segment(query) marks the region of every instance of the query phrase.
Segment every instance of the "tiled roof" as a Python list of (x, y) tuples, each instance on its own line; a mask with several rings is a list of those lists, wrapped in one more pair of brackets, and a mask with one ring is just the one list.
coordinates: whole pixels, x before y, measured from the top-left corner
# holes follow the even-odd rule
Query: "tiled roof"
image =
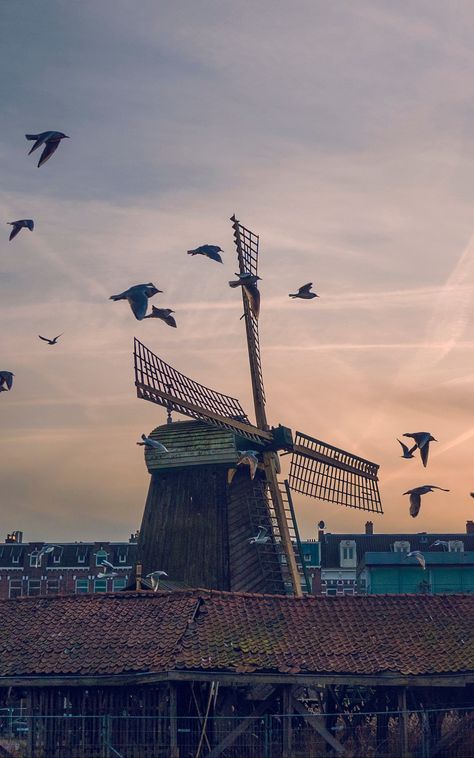
[(200, 590), (169, 592), (20, 598), (0, 602), (0, 676), (49, 675), (102, 675), (135, 672), (155, 672), (208, 670), (235, 673), (275, 673), (376, 675), (385, 672), (412, 675), (474, 673), (474, 595), (426, 596), (413, 595), (293, 598), (271, 595), (256, 595)]
[(388, 552), (393, 551), (393, 544), (397, 541), (409, 541), (411, 550), (437, 552), (443, 551), (443, 547), (430, 547), (435, 540), (459, 540), (463, 542), (465, 551), (474, 551), (474, 534), (459, 533), (451, 534), (430, 533), (388, 534), (337, 534), (325, 533), (321, 543), (321, 568), (328, 568), (340, 567), (340, 541), (354, 540), (356, 544), (357, 562), (361, 561), (366, 552)]

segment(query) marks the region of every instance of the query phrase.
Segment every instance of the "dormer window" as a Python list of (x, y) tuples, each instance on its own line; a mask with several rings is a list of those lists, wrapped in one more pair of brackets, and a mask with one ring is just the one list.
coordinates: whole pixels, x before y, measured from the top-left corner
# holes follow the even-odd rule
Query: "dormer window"
[(464, 552), (464, 544), (462, 540), (450, 540), (448, 543), (448, 548), (449, 552)]
[(12, 554), (12, 563), (16, 563), (17, 564), (19, 563), (20, 553), (18, 552)]
[(393, 546), (394, 552), (405, 553), (411, 552), (410, 551), (410, 544), (408, 541), (402, 540), (400, 541), (396, 541)]
[(30, 553), (30, 558), (29, 565), (34, 568), (39, 567), (41, 563), (41, 557), (38, 561), (38, 553), (37, 551)]
[(61, 552), (55, 551), (53, 554), (53, 563), (55, 564), (59, 564), (61, 561)]
[(340, 543), (340, 566), (349, 568), (350, 567), (355, 567), (357, 564), (356, 543), (355, 540), (342, 540)]
[(79, 563), (84, 564), (85, 562), (85, 554), (78, 554), (77, 558), (78, 562)]
[(126, 554), (119, 554), (119, 563), (124, 564), (126, 563)]
[(103, 565), (104, 561), (107, 560), (108, 553), (106, 551), (101, 549), (102, 550), (97, 551), (96, 556), (96, 566), (100, 566)]

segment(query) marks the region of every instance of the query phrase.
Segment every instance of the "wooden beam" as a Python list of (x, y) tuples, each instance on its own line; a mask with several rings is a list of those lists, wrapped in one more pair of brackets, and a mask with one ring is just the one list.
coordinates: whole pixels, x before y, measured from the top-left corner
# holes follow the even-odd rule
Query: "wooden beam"
[(209, 753), (207, 754), (206, 758), (218, 758), (229, 747), (233, 744), (238, 737), (254, 725), (256, 719), (261, 717), (269, 707), (268, 700), (274, 693), (276, 689), (272, 689), (271, 691), (250, 716), (243, 717), (242, 721)]
[(345, 463), (335, 458), (330, 457), (313, 450), (303, 445), (295, 444), (292, 447), (292, 452), (302, 456), (328, 465), (362, 477), (376, 481), (378, 481), (378, 476)]
[(170, 758), (179, 758), (178, 733), (178, 720), (177, 697), (177, 685), (173, 682), (169, 682), (169, 695), (170, 699), (169, 704), (170, 734)]
[(406, 688), (404, 687), (398, 691), (398, 708), (400, 713), (399, 717), (400, 735), (401, 758), (409, 758), (408, 745), (408, 720), (406, 696)]
[(305, 721), (309, 725), (322, 736), (325, 741), (336, 751), (338, 755), (343, 756), (345, 755), (345, 749), (341, 744), (325, 727), (322, 723), (318, 723), (325, 717), (322, 716), (309, 714), (306, 708), (293, 697), (293, 708), (298, 714), (302, 716)]
[[(203, 408), (183, 399), (179, 399), (174, 396), (145, 384), (137, 382), (136, 387), (142, 391), (152, 394), (165, 401), (163, 405), (173, 404), (191, 412), (193, 414), (201, 414), (212, 420), (219, 422), (221, 424), (231, 428), (237, 432), (243, 432), (257, 436), (262, 439), (262, 444), (266, 441), (270, 442), (274, 440), (272, 433), (249, 424), (227, 417), (221, 415), (207, 409)], [(177, 407), (176, 412), (181, 412)]]
[(291, 715), (293, 710), (292, 703), (292, 685), (284, 686), (282, 690), (282, 712), (281, 716), (282, 722), (282, 758), (291, 758), (292, 754), (292, 717)]

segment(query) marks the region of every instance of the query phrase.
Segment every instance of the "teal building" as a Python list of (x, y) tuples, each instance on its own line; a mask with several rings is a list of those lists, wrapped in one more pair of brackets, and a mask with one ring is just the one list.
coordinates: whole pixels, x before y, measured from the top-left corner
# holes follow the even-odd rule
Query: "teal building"
[(427, 551), (423, 552), (427, 568), (422, 568), (415, 558), (407, 558), (406, 552), (366, 552), (357, 568), (357, 589), (359, 594), (421, 594), (466, 593), (474, 592), (474, 552), (454, 551)]

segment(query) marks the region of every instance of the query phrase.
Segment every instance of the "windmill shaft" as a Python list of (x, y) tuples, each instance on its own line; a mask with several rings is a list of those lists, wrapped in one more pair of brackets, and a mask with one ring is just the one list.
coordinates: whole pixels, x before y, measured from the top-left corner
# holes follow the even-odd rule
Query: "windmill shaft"
[(295, 596), (302, 597), (302, 592), (300, 578), (286, 516), (283, 500), (278, 484), (274, 454), (268, 451), (263, 453), (263, 460), (266, 478), (269, 488), (276, 516), (282, 544), (285, 554), (287, 562), (287, 566), (291, 579)]

